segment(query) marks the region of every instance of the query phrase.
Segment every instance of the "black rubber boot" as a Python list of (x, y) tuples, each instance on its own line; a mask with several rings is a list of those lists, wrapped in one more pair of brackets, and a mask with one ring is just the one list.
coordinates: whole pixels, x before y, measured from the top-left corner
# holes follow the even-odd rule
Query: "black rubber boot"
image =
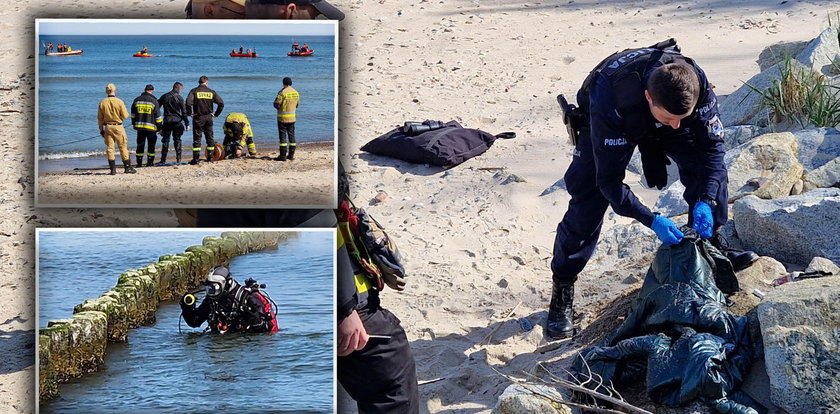
[(278, 161), (286, 161), (287, 157), (287, 150), (285, 147), (281, 147), (279, 151), (279, 155), (273, 160)]
[(181, 162), (182, 155), (180, 150), (176, 150), (176, 162), (179, 163)]
[(717, 231), (710, 240), (711, 244), (725, 255), (733, 265), (733, 269), (737, 272), (745, 269), (749, 267), (759, 259), (759, 255), (752, 251), (747, 251), (736, 249), (731, 247), (726, 239)]
[(206, 161), (209, 162), (213, 162), (213, 157), (214, 153), (213, 151), (209, 151), (206, 156)]
[(192, 160), (188, 163), (191, 165), (197, 165), (199, 162), (199, 158), (200, 156), (198, 151), (194, 151)]
[(161, 159), (159, 164), (164, 164), (166, 163), (166, 159), (168, 152), (168, 146), (163, 146), (161, 149)]
[(143, 163), (142, 165), (143, 160), (143, 156), (136, 156), (136, 168), (140, 168), (143, 167)]
[(290, 146), (288, 151), (288, 155), (287, 159), (291, 161), (292, 160), (294, 160), (294, 157), (296, 146)]
[(553, 284), (551, 300), (546, 325), (546, 336), (551, 339), (557, 339), (570, 338), (573, 334), (574, 327), (573, 324), (573, 309), (574, 289), (574, 285), (564, 286), (559, 286)]
[(146, 166), (148, 167), (152, 167), (154, 164), (155, 157), (152, 156), (147, 158), (147, 162)]
[(108, 163), (109, 163), (110, 171), (110, 175), (116, 175), (116, 167), (115, 160), (109, 160)]
[(132, 174), (137, 172), (131, 165), (129, 159), (124, 159), (126, 160), (123, 160), (124, 169), (124, 173), (130, 173)]

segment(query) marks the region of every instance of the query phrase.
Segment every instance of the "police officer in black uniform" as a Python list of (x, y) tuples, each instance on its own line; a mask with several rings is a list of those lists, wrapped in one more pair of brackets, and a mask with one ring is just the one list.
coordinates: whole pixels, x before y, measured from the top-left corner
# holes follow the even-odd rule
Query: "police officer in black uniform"
[(646, 48), (624, 50), (606, 58), (587, 77), (577, 95), (580, 108), (564, 107), (567, 119), (576, 127), (572, 139), (576, 141), (573, 160), (563, 178), (571, 198), (568, 209), (557, 228), (552, 263), (553, 288), (546, 328), (547, 336), (554, 339), (570, 337), (573, 331), (572, 310), (574, 283), (595, 249), (606, 209), (609, 205), (618, 214), (635, 219), (654, 230), (661, 241), (668, 246), (682, 241), (683, 234), (671, 220), (651, 211), (639, 201), (623, 180), (626, 168), (637, 145), (642, 156), (644, 174), (649, 185), (663, 188), (667, 183), (668, 156), (677, 163), (681, 181), (686, 187), (684, 197), (689, 205), (689, 225), (726, 252), (736, 270), (743, 269), (759, 258), (755, 253), (729, 250), (717, 231), (726, 223), (728, 206), (727, 173), (724, 164), (723, 127), (720, 120), (716, 96), (705, 74), (693, 60), (681, 55), (674, 39)]
[[(198, 164), (201, 147), (201, 138), (203, 132), (205, 138), (206, 144), (208, 150), (207, 161), (212, 161), (215, 144), (213, 137), (213, 118), (218, 117), (222, 112), (224, 107), (224, 103), (218, 93), (206, 86), (209, 79), (206, 75), (199, 78), (199, 86), (190, 91), (186, 100), (186, 105), (191, 117), (193, 117), (193, 160), (189, 163), (193, 165)], [(216, 107), (215, 113), (213, 110), (214, 103)]]
[(161, 96), (158, 100), (164, 114), (161, 141), (162, 145), (160, 165), (166, 163), (166, 159), (168, 151), (170, 136), (174, 139), (174, 148), (176, 156), (176, 162), (181, 162), (182, 148), (181, 138), (185, 130), (189, 131), (189, 122), (188, 118), (189, 114), (187, 111), (184, 99), (180, 94), (183, 88), (183, 84), (179, 82), (175, 82), (171, 91)]
[(206, 290), (206, 296), (199, 306), (195, 308), (195, 297), (189, 294), (185, 295), (180, 302), (183, 318), (190, 327), (199, 327), (206, 321), (211, 332), (215, 333), (240, 332), (258, 333), (263, 332), (277, 332), (276, 309), (261, 290), (257, 282), (252, 279), (248, 279), (245, 286), (240, 285), (231, 275), (228, 268), (224, 266), (217, 266), (212, 269), (203, 283)]

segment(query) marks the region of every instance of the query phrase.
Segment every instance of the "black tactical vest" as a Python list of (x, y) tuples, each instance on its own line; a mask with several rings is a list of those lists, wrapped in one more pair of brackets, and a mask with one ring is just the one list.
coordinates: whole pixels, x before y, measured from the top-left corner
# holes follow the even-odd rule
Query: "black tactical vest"
[(653, 125), (655, 121), (650, 113), (647, 102), (644, 96), (644, 77), (655, 65), (683, 61), (694, 67), (694, 62), (680, 54), (675, 40), (670, 39), (647, 48), (635, 49), (628, 49), (616, 53), (601, 61), (590, 73), (584, 81), (578, 93), (577, 98), (580, 107), (589, 119), (590, 104), (589, 95), (592, 84), (599, 74), (605, 76), (610, 83), (616, 108), (622, 119), (622, 127), (623, 131), (631, 142), (638, 143), (644, 138), (651, 134)]

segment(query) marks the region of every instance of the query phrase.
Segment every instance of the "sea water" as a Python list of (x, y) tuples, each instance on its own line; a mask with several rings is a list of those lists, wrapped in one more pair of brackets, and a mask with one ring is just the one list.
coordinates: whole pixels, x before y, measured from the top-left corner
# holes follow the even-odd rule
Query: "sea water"
[[(72, 56), (46, 56), (42, 50), (38, 57), (38, 130), (39, 160), (48, 160), (100, 156), (105, 153), (104, 143), (98, 132), (97, 121), (98, 104), (105, 96), (104, 87), (109, 83), (115, 84), (117, 97), (124, 101), (129, 111), (132, 101), (142, 93), (146, 84), (154, 84), (156, 98), (170, 91), (174, 82), (178, 81), (185, 85), (181, 95), (185, 100), (190, 89), (197, 87), (199, 76), (209, 76), (209, 86), (221, 96), (225, 104), (222, 115), (214, 121), (214, 135), (219, 144), (223, 139), (222, 125), (226, 115), (232, 112), (245, 113), (251, 124), (259, 148), (276, 150), (278, 139), (276, 110), (273, 103), (285, 77), (293, 78), (293, 86), (302, 95), (297, 114), (296, 135), (297, 142), (321, 142), (334, 140), (335, 110), (335, 44), (332, 36), (200, 36), (178, 35), (120, 36), (45, 36), (40, 36), (39, 44), (67, 43), (75, 50), (83, 49), (83, 54)], [(306, 43), (316, 52), (310, 57), (287, 57), (293, 42)], [(229, 53), (240, 45), (257, 49), (258, 58), (230, 58)], [(125, 123), (130, 151), (134, 151), (136, 136), (129, 121)], [(192, 148), (192, 130), (182, 136), (185, 154)], [(143, 58), (133, 57), (144, 45), (155, 57)], [(156, 147), (160, 153), (160, 139)]]
[[(246, 334), (212, 335), (179, 321), (180, 308), (176, 300), (160, 304), (155, 325), (129, 330), (128, 344), (108, 344), (104, 366), (97, 372), (60, 386), (61, 397), (41, 404), (41, 413), (101, 413), (112, 412), (167, 413), (241, 412), (254, 413), (321, 413), (333, 411), (333, 236), (331, 232), (303, 232), (280, 243), (278, 249), (255, 252), (234, 258), (230, 264), (231, 273), (241, 284), (249, 276), (268, 286), (264, 289), (278, 305), (279, 332), (275, 334)], [(77, 263), (74, 254), (54, 255), (52, 259), (41, 258), (41, 293), (45, 293), (44, 280), (73, 277), (80, 288), (92, 282), (84, 263)], [(83, 243), (89, 256), (119, 258), (125, 254), (111, 242), (124, 236)], [(175, 232), (163, 232), (157, 243), (169, 243)], [(115, 283), (119, 270), (111, 275), (111, 284)], [(65, 272), (68, 265), (81, 272)], [(147, 244), (149, 239), (140, 239), (137, 244)], [(176, 253), (183, 250), (177, 249), (162, 253)], [(54, 270), (46, 270), (45, 260)], [(198, 301), (203, 300), (203, 293), (198, 293)], [(60, 237), (46, 243), (58, 242)]]

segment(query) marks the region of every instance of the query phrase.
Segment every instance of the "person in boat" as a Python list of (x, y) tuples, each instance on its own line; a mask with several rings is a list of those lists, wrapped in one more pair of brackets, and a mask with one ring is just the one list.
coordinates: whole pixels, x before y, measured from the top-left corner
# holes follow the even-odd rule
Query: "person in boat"
[(50, 41), (47, 47), (47, 52), (50, 53), (52, 52), (53, 48), (53, 43), (51, 42)]
[(324, 0), (246, 0), (245, 5), (245, 17), (256, 19), (316, 19), (339, 20), (344, 20), (344, 13), (339, 10)]
[(138, 53), (141, 54), (146, 55), (148, 54), (148, 50), (146, 46), (143, 46), (142, 50)]
[(244, 49), (242, 45), (240, 45), (239, 52), (241, 54), (242, 54)]
[(235, 54), (237, 53), (235, 48), (231, 50), (233, 51), (230, 53)]
[(308, 44), (304, 44), (301, 50), (302, 53), (308, 52), (309, 50)]
[(274, 333), (278, 331), (278, 324), (276, 319), (277, 307), (266, 292), (262, 290), (265, 286), (250, 278), (245, 281), (245, 286), (241, 285), (234, 279), (226, 266), (215, 266), (209, 273), (202, 283), (205, 287), (206, 294), (200, 305), (195, 307), (195, 296), (185, 293), (180, 302), (183, 318), (188, 325), (196, 328), (207, 322), (207, 328), (211, 333), (219, 334), (239, 332), (248, 333)]
[(298, 43), (293, 43), (292, 48), (292, 53), (299, 54), (300, 52), (300, 47)]

